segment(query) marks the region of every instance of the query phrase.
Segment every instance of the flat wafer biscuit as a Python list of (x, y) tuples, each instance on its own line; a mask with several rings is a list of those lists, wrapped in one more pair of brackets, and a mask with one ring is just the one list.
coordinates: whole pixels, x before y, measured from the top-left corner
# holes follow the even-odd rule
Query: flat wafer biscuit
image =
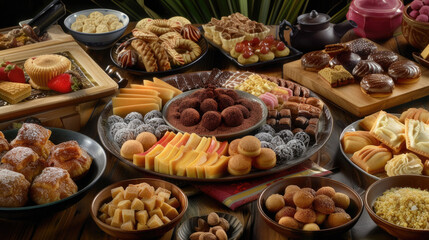
[(421, 121), (412, 119), (406, 119), (405, 122), (405, 137), (407, 149), (416, 153), (424, 156), (429, 158), (429, 125)]
[(31, 86), (28, 84), (12, 82), (0, 82), (0, 98), (10, 103), (11, 104), (15, 104), (21, 101), (30, 96), (31, 92)]
[(395, 117), (390, 117), (385, 111), (380, 111), (377, 118), (374, 123), (370, 131), (370, 134), (393, 150), (394, 153), (396, 154), (400, 152), (405, 144), (405, 126)]

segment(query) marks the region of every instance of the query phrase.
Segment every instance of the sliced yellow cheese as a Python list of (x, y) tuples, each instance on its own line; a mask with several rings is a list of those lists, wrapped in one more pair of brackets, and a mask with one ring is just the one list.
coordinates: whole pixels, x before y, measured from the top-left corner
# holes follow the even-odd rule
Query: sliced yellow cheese
[[(164, 158), (162, 159), (158, 159), (158, 172), (166, 174), (169, 174), (169, 162), (174, 159), (174, 158), (179, 152), (182, 148), (180, 148), (175, 146), (174, 145), (168, 155)], [(183, 148), (185, 147), (183, 146), (182, 146)], [(155, 160), (157, 160), (156, 158)]]
[(153, 103), (158, 104), (160, 109), (161, 109), (162, 105), (162, 100), (158, 97), (154, 98), (150, 97), (146, 98), (133, 98), (117, 97), (113, 97), (112, 100), (112, 106), (113, 108), (122, 106), (135, 105), (142, 104)]
[(146, 153), (145, 160), (145, 169), (150, 170), (154, 170), (154, 160), (156, 156), (162, 152), (164, 148), (162, 145), (158, 144), (147, 154)]
[(194, 150), (186, 151), (186, 147), (185, 149), (185, 153), (181, 155), (181, 157), (175, 159), (169, 163), (169, 171), (171, 175), (179, 175), (178, 170), (179, 172), (179, 166), (181, 169), (180, 175), (183, 176), (185, 175), (185, 170), (186, 166), (196, 158), (199, 154), (200, 153)]
[(202, 138), (196, 134), (194, 133), (193, 132), (190, 136), (188, 141), (185, 146), (186, 146), (192, 149), (196, 149), (200, 142)]
[(225, 174), (227, 172), (228, 162), (230, 158), (229, 156), (221, 156), (215, 163), (209, 166), (207, 166), (204, 168), (205, 172), (205, 178), (218, 178)]
[(159, 96), (159, 92), (155, 90), (151, 89), (144, 89), (126, 88), (121, 88), (119, 92), (121, 93), (119, 94), (135, 94), (144, 95)]
[(161, 109), (159, 105), (155, 103), (147, 103), (145, 104), (139, 104), (124, 106), (114, 107), (113, 110), (113, 114), (116, 115), (123, 117), (125, 117), (128, 113), (133, 112), (138, 112), (144, 115), (149, 112), (153, 110), (157, 110), (160, 111), (160, 109)]
[(212, 138), (211, 140), (211, 138), (203, 137), (200, 142), (196, 149), (195, 150), (199, 152), (206, 152), (206, 151), (210, 145), (211, 143)]
[(176, 175), (179, 176), (186, 176), (186, 167), (187, 167), (193, 162), (197, 159), (198, 159), (202, 158), (205, 153), (206, 156), (206, 153), (204, 152), (199, 152), (195, 150), (192, 151), (194, 151), (198, 154), (194, 157), (190, 156), (192, 157), (186, 158), (184, 159), (177, 164), (177, 170)]
[(182, 137), (175, 145), (177, 147), (179, 147), (186, 144), (188, 141), (190, 137), (190, 134), (186, 132), (185, 132)]
[(422, 52), (421, 55), (424, 59), (429, 59), (429, 43)]
[(153, 81), (145, 80), (144, 79), (143, 84), (146, 86), (150, 86), (161, 87), (169, 89), (175, 91), (174, 96), (176, 96), (182, 93), (182, 91), (167, 83), (157, 78), (154, 78)]
[(133, 89), (144, 90), (153, 90), (159, 92), (159, 96), (162, 100), (164, 105), (167, 101), (168, 101), (174, 97), (175, 92), (172, 90), (167, 88), (163, 88), (151, 86), (146, 86), (135, 84), (131, 84), (131, 88)]
[(173, 148), (180, 140), (183, 136), (183, 133), (180, 133), (180, 132), (172, 139), (168, 143), (164, 149), (159, 155), (155, 157), (154, 162), (154, 169), (157, 173), (159, 171), (158, 169), (159, 165), (159, 161), (167, 157)]
[(204, 162), (200, 162), (200, 164), (197, 163), (195, 167), (197, 173), (197, 177), (200, 178), (205, 178), (205, 168), (206, 166), (210, 166), (212, 165), (218, 160), (219, 156), (215, 151), (214, 153), (208, 154), (207, 159), (208, 160)]
[(196, 166), (198, 165), (202, 165), (207, 162), (208, 158), (208, 154), (205, 152), (201, 152), (195, 160), (186, 166), (186, 176), (188, 177), (197, 178), (198, 174), (197, 176)]

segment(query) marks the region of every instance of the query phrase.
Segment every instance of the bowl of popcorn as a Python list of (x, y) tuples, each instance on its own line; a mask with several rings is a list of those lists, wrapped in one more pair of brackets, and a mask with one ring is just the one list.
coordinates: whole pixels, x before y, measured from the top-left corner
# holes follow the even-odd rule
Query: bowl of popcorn
[(406, 40), (414, 47), (418, 49), (423, 50), (429, 43), (429, 0), (414, 0), (413, 2), (404, 7), (403, 12), (402, 28), (402, 32)]
[(129, 17), (125, 14), (117, 10), (105, 9), (98, 8), (100, 9), (91, 9), (79, 11), (68, 16), (64, 21), (65, 26), (73, 37), (79, 42), (91, 49), (103, 49), (111, 47), (122, 35), (126, 29), (129, 22)]
[(162, 180), (147, 178), (136, 178), (115, 183), (105, 188), (98, 193), (92, 202), (90, 212), (91, 216), (100, 229), (115, 238), (126, 239), (159, 238), (176, 226), (181, 220), (188, 207), (188, 200), (185, 194), (180, 188), (173, 184)]

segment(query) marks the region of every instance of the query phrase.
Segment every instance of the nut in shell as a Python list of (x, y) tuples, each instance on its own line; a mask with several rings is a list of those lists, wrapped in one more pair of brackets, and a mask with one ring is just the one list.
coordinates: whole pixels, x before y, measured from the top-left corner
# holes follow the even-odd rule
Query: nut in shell
[(207, 223), (211, 226), (215, 226), (219, 224), (220, 219), (218, 215), (214, 212), (212, 212), (208, 215), (207, 219)]
[(222, 230), (224, 229), (220, 226), (213, 226), (215, 227), (211, 227), (209, 231), (210, 232), (216, 235), (216, 233), (218, 230)]
[(205, 220), (201, 218), (199, 218), (198, 221), (198, 225), (199, 226), (195, 227), (195, 231), (200, 232), (206, 232), (210, 230), (209, 226)]
[(195, 232), (193, 233), (189, 236), (189, 240), (199, 240), (200, 235), (201, 235), (205, 232)]
[(226, 233), (229, 229), (230, 227), (230, 226), (229, 222), (224, 218), (221, 217), (219, 222), (219, 226), (221, 226)]
[(221, 230), (217, 230), (215, 234), (218, 240), (227, 240), (228, 238), (227, 234), (226, 233), (223, 229), (219, 229)]
[(207, 233), (204, 233), (199, 236), (199, 240), (217, 240), (217, 239), (216, 235), (213, 234), (209, 232), (205, 232)]

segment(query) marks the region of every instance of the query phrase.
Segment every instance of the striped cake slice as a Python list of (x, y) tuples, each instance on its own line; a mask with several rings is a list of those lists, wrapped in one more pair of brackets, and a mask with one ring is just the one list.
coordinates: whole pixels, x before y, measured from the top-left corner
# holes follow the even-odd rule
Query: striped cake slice
[(11, 104), (15, 104), (21, 101), (30, 96), (31, 92), (31, 88), (30, 84), (28, 84), (12, 82), (2, 81), (4, 82), (0, 82), (0, 98), (10, 103)]

